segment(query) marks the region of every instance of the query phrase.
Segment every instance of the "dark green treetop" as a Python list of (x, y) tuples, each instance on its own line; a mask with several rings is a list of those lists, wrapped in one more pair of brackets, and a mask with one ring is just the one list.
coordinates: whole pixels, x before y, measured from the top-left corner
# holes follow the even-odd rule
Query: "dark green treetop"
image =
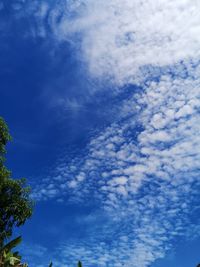
[(6, 147), (7, 142), (11, 139), (8, 128), (4, 120), (0, 116), (0, 248), (3, 244), (4, 240), (12, 235), (13, 228), (17, 226), (17, 227), (23, 225), (28, 218), (32, 215), (33, 202), (30, 198), (30, 188), (26, 186), (25, 179), (20, 179), (16, 180), (11, 178), (11, 172), (5, 167), (4, 163), (5, 159)]

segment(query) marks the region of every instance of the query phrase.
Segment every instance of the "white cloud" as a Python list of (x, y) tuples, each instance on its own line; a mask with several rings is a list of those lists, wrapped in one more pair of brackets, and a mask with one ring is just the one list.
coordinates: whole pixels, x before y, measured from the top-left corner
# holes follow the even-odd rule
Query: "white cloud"
[[(101, 206), (112, 216), (112, 220), (117, 220), (116, 225), (123, 223), (130, 229), (116, 229), (113, 225), (109, 231), (115, 236), (118, 232), (129, 240), (120, 244), (112, 244), (112, 249), (107, 247), (99, 249), (83, 243), (84, 253), (86, 248), (88, 257), (84, 258), (87, 264), (100, 260), (102, 266), (107, 266), (114, 261), (127, 266), (131, 263), (133, 267), (140, 265), (145, 267), (164, 256), (167, 250), (171, 248), (174, 239), (181, 235), (186, 236), (187, 229), (190, 222), (190, 215), (193, 209), (193, 198), (197, 193), (200, 185), (198, 177), (199, 173), (200, 147), (199, 133), (200, 129), (199, 99), (200, 91), (198, 74), (199, 66), (189, 74), (188, 78), (161, 76), (159, 81), (155, 82), (150, 80), (144, 87), (143, 91), (137, 97), (133, 96), (132, 102), (142, 107), (137, 115), (134, 110), (130, 114), (125, 113), (120, 115), (119, 121), (114, 123), (98, 136), (94, 137), (88, 146), (86, 155), (73, 161), (71, 166), (63, 165), (57, 169), (66, 184), (64, 189), (58, 186), (59, 190), (59, 195), (64, 194), (71, 195), (72, 201), (85, 201), (87, 196), (94, 197), (95, 201), (99, 201)], [(90, 240), (91, 245), (97, 243), (107, 237), (108, 233), (102, 229), (98, 241)], [(102, 260), (101, 256), (109, 250), (111, 255), (106, 259)], [(181, 110), (187, 110), (187, 116), (184, 111), (177, 118), (176, 114)], [(138, 124), (143, 128), (134, 136)], [(116, 246), (120, 252), (124, 257), (116, 256)], [(129, 106), (130, 100), (123, 104)], [(77, 253), (77, 247), (74, 243), (74, 249)], [(66, 255), (72, 253), (70, 248)], [(155, 120), (158, 121), (155, 128)], [(191, 79), (192, 75), (197, 78)]]
[[(133, 82), (137, 82), (143, 78), (144, 73), (141, 69), (146, 65), (162, 67), (173, 64), (192, 58), (197, 59), (200, 55), (199, 49), (200, 41), (200, 18), (199, 13), (200, 5), (199, 1), (193, 0), (178, 0), (174, 1), (164, 0), (146, 0), (148, 1), (137, 0), (133, 1), (129, 0), (122, 1), (118, 0), (104, 1), (82, 0), (83, 8), (78, 9), (79, 14), (73, 19), (67, 19), (67, 14), (59, 25), (54, 26), (54, 31), (59, 39), (70, 39), (73, 33), (81, 35), (81, 51), (83, 59), (88, 65), (91, 74), (98, 77), (105, 78), (111, 77), (118, 85)], [(79, 1), (72, 1), (73, 5), (75, 3), (81, 5)]]
[[(117, 91), (126, 84), (139, 84), (141, 89), (138, 93), (134, 91), (121, 104), (121, 109), (116, 120), (108, 127), (98, 135), (93, 137), (84, 154), (72, 160), (71, 164), (58, 164), (57, 173), (54, 178), (50, 177), (37, 188), (34, 194), (39, 199), (55, 196), (62, 200), (67, 195), (71, 201), (86, 201), (88, 196), (98, 202), (105, 211), (106, 217), (108, 211), (115, 223), (109, 229), (109, 233), (103, 228), (96, 240), (90, 240), (89, 244), (73, 245), (67, 245), (66, 258), (74, 257), (78, 254), (83, 256), (87, 262), (94, 263), (99, 260), (100, 266), (113, 266), (113, 260), (116, 266), (135, 266), (147, 267), (157, 259), (163, 257), (177, 236), (185, 236), (190, 220), (199, 186), (200, 139), (199, 135), (200, 129), (200, 68), (198, 64), (200, 56), (200, 18), (199, 14), (200, 2), (195, 0), (157, 0), (93, 1), (72, 1), (67, 6), (66, 13), (57, 25), (54, 19), (60, 14), (58, 10), (54, 11), (51, 25), (58, 40), (74, 40), (74, 45), (80, 48), (79, 54), (87, 65), (91, 76), (113, 81), (115, 86), (112, 90)], [(118, 237), (112, 243), (109, 249), (106, 244), (97, 247), (93, 244), (103, 242), (108, 234)], [(45, 187), (50, 182), (55, 184), (55, 188)], [(57, 182), (57, 177), (61, 177), (62, 182), (61, 186)], [(74, 18), (69, 17), (70, 12), (75, 12)], [(106, 251), (110, 251), (110, 255), (106, 255)], [(117, 225), (121, 225), (120, 231)]]
[[(197, 62), (200, 55), (199, 49), (200, 43), (200, 18), (199, 14), (200, 4), (198, 0), (149, 0), (145, 1), (141, 0), (112, 0), (108, 1), (96, 0), (73, 0), (69, 1), (63, 0), (59, 0), (60, 3), (43, 0), (33, 2), (29, 1), (23, 2), (17, 0), (17, 6), (21, 6), (16, 11), (16, 17), (31, 16), (35, 17), (35, 23), (32, 24), (32, 34), (36, 36), (47, 37), (49, 27), (54, 34), (54, 40), (61, 41), (67, 41), (77, 48), (77, 52), (82, 59), (88, 66), (89, 73), (96, 77), (107, 80), (111, 79), (117, 86), (129, 83), (140, 83), (146, 76), (158, 74), (161, 70), (154, 67), (164, 67), (168, 68), (172, 65), (177, 64), (176, 68), (176, 72), (181, 72), (188, 60), (192, 59)], [(184, 62), (183, 66), (178, 62)]]

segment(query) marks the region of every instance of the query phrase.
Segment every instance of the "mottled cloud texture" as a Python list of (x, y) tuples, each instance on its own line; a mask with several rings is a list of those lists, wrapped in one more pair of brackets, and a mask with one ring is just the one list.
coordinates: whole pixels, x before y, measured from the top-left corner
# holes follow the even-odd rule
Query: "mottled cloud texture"
[[(62, 245), (57, 252), (70, 261), (78, 254), (88, 264), (98, 262), (99, 266), (118, 266), (147, 267), (156, 260), (165, 256), (166, 251), (172, 248), (176, 238), (182, 236), (186, 238), (188, 226), (194, 224), (194, 229), (199, 225), (193, 216), (198, 203), (200, 148), (200, 68), (199, 64), (200, 54), (200, 2), (196, 0), (123, 0), (97, 1), (91, 0), (81, 1), (60, 1), (59, 5), (49, 4), (45, 1), (38, 3), (34, 14), (38, 16), (38, 34), (46, 35), (45, 21), (50, 27), (56, 42), (69, 41), (87, 68), (90, 78), (109, 83), (117, 95), (128, 85), (130, 89), (127, 97), (121, 101), (118, 117), (111, 125), (93, 137), (85, 150), (85, 154), (73, 159), (70, 164), (65, 164), (64, 158), (62, 164), (58, 164), (54, 174), (46, 178), (36, 189), (34, 195), (38, 199), (56, 199), (61, 202), (66, 201), (66, 196), (72, 201), (81, 202), (92, 198), (108, 219), (108, 225), (100, 229), (100, 233), (86, 242)], [(108, 236), (113, 237), (109, 245), (104, 241)], [(64, 266), (67, 262), (61, 262), (59, 256), (57, 266)], [(29, 2), (25, 10), (31, 9)]]

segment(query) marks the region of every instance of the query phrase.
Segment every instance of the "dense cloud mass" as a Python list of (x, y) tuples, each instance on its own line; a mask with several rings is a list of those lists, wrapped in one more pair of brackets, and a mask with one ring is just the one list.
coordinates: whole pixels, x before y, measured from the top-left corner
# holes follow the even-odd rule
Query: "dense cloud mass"
[[(81, 50), (84, 60), (88, 65), (91, 73), (102, 78), (109, 75), (119, 85), (132, 82), (138, 82), (142, 79), (144, 74), (143, 69), (146, 66), (157, 66), (162, 67), (177, 63), (182, 60), (197, 59), (199, 56), (199, 47), (200, 41), (199, 34), (200, 28), (199, 24), (200, 20), (199, 13), (200, 3), (196, 1), (170, 1), (162, 0), (154, 1), (150, 0), (146, 1), (132, 1), (128, 0), (124, 1), (89, 1), (80, 2), (80, 8), (84, 3), (84, 8), (81, 9), (80, 15), (71, 21), (63, 20), (59, 28), (54, 30), (62, 37), (67, 37), (71, 34), (79, 32), (82, 40), (81, 46)], [(73, 8), (77, 9), (77, 5)]]
[[(177, 237), (182, 236), (186, 238), (188, 225), (192, 223), (193, 209), (198, 201), (200, 149), (200, 68), (199, 64), (200, 54), (200, 2), (195, 0), (123, 0), (97, 1), (92, 0), (62, 1), (58, 4), (50, 4), (46, 1), (31, 4), (29, 1), (19, 4), (24, 5), (27, 13), (31, 11), (37, 19), (35, 34), (46, 37), (47, 31), (45, 23), (49, 26), (56, 42), (69, 41), (86, 67), (90, 78), (109, 83), (114, 93), (119, 94), (129, 86), (127, 97), (120, 102), (119, 112), (112, 124), (97, 135), (93, 136), (85, 151), (85, 155), (72, 159), (71, 164), (62, 163), (57, 165), (54, 175), (50, 175), (36, 188), (34, 196), (41, 200), (54, 198), (63, 203), (67, 194), (69, 201), (82, 202), (92, 197), (109, 221), (108, 225), (101, 228), (99, 234), (80, 244), (64, 244), (56, 251), (70, 260), (78, 253), (86, 262), (92, 264), (98, 261), (99, 266), (118, 266), (147, 267), (157, 259), (163, 257), (172, 246)], [(116, 237), (109, 245), (104, 241), (108, 236)], [(21, 9), (15, 6), (16, 12), (23, 16)], [(58, 261), (58, 266), (67, 263)], [(198, 222), (194, 222), (196, 228)]]

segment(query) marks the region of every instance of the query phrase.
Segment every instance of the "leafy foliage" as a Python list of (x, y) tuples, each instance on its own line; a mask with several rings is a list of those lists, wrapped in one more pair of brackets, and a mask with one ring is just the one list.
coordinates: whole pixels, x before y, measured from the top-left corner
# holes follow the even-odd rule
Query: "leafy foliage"
[(15, 266), (19, 266), (20, 260), (20, 259), (16, 253), (13, 253), (9, 251), (10, 252), (4, 252), (1, 258), (1, 266), (6, 267)]
[(0, 254), (2, 254), (4, 252), (8, 252), (12, 250), (14, 248), (21, 243), (22, 239), (21, 236), (18, 237), (12, 240), (8, 243), (2, 247), (0, 249)]
[(21, 264), (21, 257), (18, 252), (12, 252), (12, 249), (16, 247), (21, 241), (21, 237), (20, 236), (12, 240), (8, 243), (2, 247), (0, 249), (0, 266), (5, 267), (12, 267), (10, 266), (19, 267), (28, 267), (28, 265), (26, 264)]
[(3, 156), (5, 153), (6, 152), (5, 147), (7, 143), (7, 142), (11, 140), (11, 136), (10, 136), (8, 128), (4, 120), (0, 116), (0, 163), (2, 164), (4, 160), (4, 157)]
[(25, 179), (21, 179), (15, 180), (11, 178), (11, 173), (4, 165), (6, 149), (5, 148), (8, 141), (12, 139), (9, 133), (8, 128), (4, 120), (0, 117), (0, 247), (2, 247), (5, 239), (6, 239), (12, 235), (13, 227), (18, 226), (16, 227), (23, 225), (28, 218), (32, 215), (33, 203), (29, 198), (30, 192), (30, 188), (26, 186)]

